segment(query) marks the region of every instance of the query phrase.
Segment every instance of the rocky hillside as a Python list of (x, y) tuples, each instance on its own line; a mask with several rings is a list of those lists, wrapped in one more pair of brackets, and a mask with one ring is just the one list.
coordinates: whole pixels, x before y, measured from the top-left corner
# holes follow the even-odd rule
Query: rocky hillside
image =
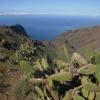
[[(24, 29), (21, 25), (15, 25), (13, 26), (0, 26), (0, 100), (15, 100), (11, 92), (12, 88), (14, 85), (15, 83), (15, 85), (19, 83), (18, 82), (20, 78), (20, 76), (21, 74), (19, 65), (16, 65), (12, 64), (12, 60), (11, 59), (13, 58), (11, 58), (15, 53), (18, 50), (19, 51), (22, 44), (25, 45), (27, 44), (33, 46), (33, 42), (32, 41), (26, 33)], [(15, 56), (14, 58), (16, 59)]]
[[(86, 59), (79, 54), (75, 52), (79, 47), (79, 52), (82, 48), (82, 46), (85, 40), (88, 41), (83, 45), (89, 44), (89, 45), (94, 43), (95, 48), (100, 46), (95, 44), (94, 40), (95, 42), (99, 44), (98, 40), (100, 39), (99, 35), (98, 27), (92, 28), (96, 31), (90, 31), (90, 28), (77, 30), (73, 31), (70, 31), (68, 35), (64, 35), (67, 36), (72, 37), (74, 38), (68, 38), (64, 40), (62, 40), (58, 42), (57, 43), (53, 41), (53, 46), (50, 42), (46, 41), (39, 42), (35, 40), (32, 40), (26, 33), (23, 27), (19, 25), (16, 25), (12, 26), (1, 26), (0, 29), (0, 100), (48, 100), (46, 99), (53, 100), (91, 100), (100, 100), (96, 98), (100, 98), (98, 92), (100, 92), (100, 83), (99, 85), (100, 79), (100, 52), (95, 52), (94, 50), (90, 49), (90, 53), (88, 50), (86, 54), (88, 54)], [(86, 35), (87, 30), (89, 33)], [(72, 35), (74, 36), (70, 36), (70, 32)], [(64, 43), (64, 45), (60, 45), (60, 44)], [(82, 91), (85, 89), (87, 91)], [(94, 96), (91, 96), (91, 92), (92, 94)], [(96, 35), (97, 37), (94, 36)], [(77, 40), (74, 39), (76, 38)], [(70, 40), (72, 39), (73, 41)], [(85, 82), (86, 84), (83, 83)]]
[(86, 28), (82, 28), (74, 30), (70, 30), (66, 32), (65, 32), (59, 36), (53, 41), (52, 42), (53, 45), (57, 46), (64, 43), (65, 41), (69, 41), (71, 45), (73, 45), (76, 49), (78, 51), (82, 53), (84, 53), (87, 46), (88, 47), (93, 47), (97, 49), (98, 50), (100, 50), (100, 43), (99, 45), (100, 41), (100, 26), (96, 26), (91, 28), (90, 27)]
[[(27, 89), (29, 93), (32, 90), (28, 87), (29, 86), (25, 84), (25, 86), (23, 85), (22, 84), (20, 88), (19, 86), (21, 83), (22, 79), (21, 79), (23, 75), (21, 74), (23, 73), (20, 67), (21, 62), (25, 62), (24, 66), (26, 66), (25, 70), (26, 70), (26, 72), (30, 71), (31, 72), (32, 70), (33, 69), (29, 70), (30, 69), (30, 64), (33, 68), (34, 63), (40, 59), (44, 57), (44, 58), (48, 58), (48, 56), (50, 60), (47, 61), (50, 62), (51, 65), (52, 63), (51, 59), (55, 59), (54, 58), (56, 54), (56, 48), (55, 48), (47, 41), (39, 42), (30, 38), (27, 34), (24, 29), (21, 25), (15, 25), (13, 26), (0, 26), (0, 100), (33, 100), (31, 99), (25, 99), (27, 94)], [(31, 96), (32, 98), (35, 96)], [(28, 65), (29, 65), (28, 68), (27, 65)], [(62, 57), (64, 58), (63, 55)], [(26, 90), (23, 89), (25, 88)], [(18, 92), (17, 90), (18, 88)], [(35, 100), (37, 100), (36, 98)], [(60, 57), (61, 59), (61, 56)]]
[(32, 41), (26, 33), (24, 29), (21, 25), (15, 25), (10, 27), (6, 26), (1, 26), (0, 29), (0, 49), (3, 47), (7, 49), (18, 49), (19, 48), (21, 44), (25, 43), (29, 43), (31, 46), (32, 42)]

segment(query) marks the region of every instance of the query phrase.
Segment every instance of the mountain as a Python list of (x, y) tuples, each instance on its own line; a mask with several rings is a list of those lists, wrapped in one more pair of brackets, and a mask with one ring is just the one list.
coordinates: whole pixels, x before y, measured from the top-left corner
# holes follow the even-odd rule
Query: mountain
[[(82, 84), (81, 79), (83, 73), (84, 76), (84, 71), (89, 73), (85, 75), (85, 77), (89, 78), (86, 75), (92, 74), (89, 81), (93, 80), (97, 80), (94, 76), (94, 70), (92, 70), (92, 72), (90, 67), (96, 68), (97, 67), (93, 67), (97, 62), (97, 65), (100, 61), (99, 62), (100, 52), (96, 55), (92, 54), (92, 58), (90, 55), (87, 59), (87, 61), (79, 54), (73, 51), (78, 51), (83, 52), (82, 46), (84, 48), (88, 45), (93, 45), (97, 50), (100, 49), (99, 43), (100, 41), (100, 27), (98, 26), (91, 28), (85, 28), (66, 32), (50, 43), (51, 42), (45, 41), (39, 42), (39, 41), (31, 39), (25, 31), (24, 27), (23, 26), (16, 24), (18, 25), (8, 26), (0, 26), (0, 100), (38, 100), (36, 99), (41, 100), (47, 98), (58, 100), (62, 100), (62, 98), (67, 97), (63, 95), (65, 95), (66, 91), (75, 90), (75, 88), (80, 87)], [(90, 70), (89, 68), (88, 71), (85, 66), (83, 65), (89, 65)], [(93, 83), (97, 84), (98, 81), (93, 81)], [(80, 70), (80, 69), (82, 68), (83, 69), (82, 74)], [(86, 71), (85, 70), (81, 67), (85, 67)], [(73, 98), (73, 95), (69, 97)], [(86, 63), (89, 62), (89, 64)], [(55, 92), (56, 96), (54, 94)]]
[(77, 51), (83, 54), (84, 54), (87, 47), (92, 47), (96, 49), (96, 50), (100, 50), (100, 43), (99, 45), (100, 41), (100, 26), (96, 26), (94, 27), (80, 28), (81, 29), (70, 30), (66, 32), (65, 32), (59, 36), (54, 40), (53, 39), (52, 43), (54, 46), (58, 46), (65, 43), (65, 41), (67, 42), (71, 42), (70, 43), (76, 50)]
[(14, 25), (12, 26), (0, 26), (0, 100), (16, 100), (13, 97), (12, 93), (11, 95), (11, 90), (14, 85), (14, 84), (18, 84), (18, 82), (20, 78), (21, 73), (20, 68), (18, 64), (12, 64), (12, 56), (14, 61), (14, 57), (16, 60), (16, 56), (13, 57), (13, 55), (15, 55), (18, 50), (19, 52), (21, 45), (29, 45), (33, 47), (34, 42), (26, 33), (23, 27), (24, 26), (18, 25)]
[(21, 25), (15, 25), (11, 26), (0, 26), (0, 48), (3, 47), (9, 49), (17, 49), (21, 46), (20, 45), (27, 42), (28, 43), (31, 45), (32, 43), (32, 41), (26, 33), (24, 29)]
[[(16, 84), (17, 85), (21, 82), (22, 72), (20, 68), (20, 61), (22, 60), (31, 62), (31, 64), (37, 59), (41, 57), (46, 54), (47, 49), (53, 49), (49, 43), (44, 41), (45, 42), (39, 42), (30, 38), (23, 27), (23, 26), (16, 24), (18, 25), (8, 26), (0, 26), (0, 100), (23, 100), (22, 98), (20, 99), (15, 99), (14, 92), (15, 92), (14, 88), (16, 88)], [(13, 92), (12, 91), (13, 89)]]

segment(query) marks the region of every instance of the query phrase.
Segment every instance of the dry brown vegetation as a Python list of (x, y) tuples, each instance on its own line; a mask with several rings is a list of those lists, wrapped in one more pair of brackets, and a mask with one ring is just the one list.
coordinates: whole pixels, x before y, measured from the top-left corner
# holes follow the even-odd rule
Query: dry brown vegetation
[(69, 40), (72, 46), (73, 45), (76, 49), (78, 51), (82, 53), (84, 53), (87, 46), (88, 47), (92, 47), (98, 49), (96, 50), (100, 50), (100, 43), (99, 45), (100, 41), (100, 26), (96, 26), (91, 28), (90, 27), (86, 28), (82, 28), (74, 30), (72, 30), (65, 32), (59, 36), (53, 41), (52, 42), (53, 45), (57, 46), (64, 43), (67, 39), (68, 42)]

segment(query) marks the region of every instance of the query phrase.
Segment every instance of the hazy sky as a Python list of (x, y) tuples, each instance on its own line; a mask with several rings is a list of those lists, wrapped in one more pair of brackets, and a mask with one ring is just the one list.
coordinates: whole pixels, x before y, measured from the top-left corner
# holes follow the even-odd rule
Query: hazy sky
[(30, 13), (43, 14), (41, 13), (46, 14), (77, 14), (92, 15), (100, 15), (100, 0), (0, 0), (0, 13)]

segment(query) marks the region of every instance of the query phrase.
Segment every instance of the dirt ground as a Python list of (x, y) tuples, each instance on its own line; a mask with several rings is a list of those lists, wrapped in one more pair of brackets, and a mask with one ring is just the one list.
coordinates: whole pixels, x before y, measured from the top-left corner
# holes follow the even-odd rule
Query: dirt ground
[(16, 85), (17, 85), (18, 81), (19, 80), (21, 75), (20, 68), (21, 67), (13, 65), (7, 64), (1, 64), (0, 62), (0, 73), (1, 75), (0, 76), (3, 78), (0, 78), (0, 79), (2, 82), (2, 84), (0, 84), (0, 100), (16, 100), (12, 92), (12, 88)]

